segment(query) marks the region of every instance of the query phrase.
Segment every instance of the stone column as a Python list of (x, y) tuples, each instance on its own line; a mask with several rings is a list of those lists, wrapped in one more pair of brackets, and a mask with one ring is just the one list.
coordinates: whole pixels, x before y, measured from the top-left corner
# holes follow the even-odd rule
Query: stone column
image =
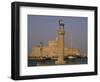
[(57, 48), (58, 52), (58, 60), (54, 63), (59, 64), (64, 64), (65, 63), (64, 58), (64, 33), (65, 35), (64, 27), (64, 23), (61, 21), (59, 21), (59, 25), (58, 36), (58, 50)]

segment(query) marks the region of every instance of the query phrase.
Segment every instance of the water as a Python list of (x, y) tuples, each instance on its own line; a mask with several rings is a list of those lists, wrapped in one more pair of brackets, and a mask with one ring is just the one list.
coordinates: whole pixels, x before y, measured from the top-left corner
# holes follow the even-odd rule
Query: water
[[(55, 60), (28, 60), (28, 66), (43, 66), (56, 65), (55, 62)], [(75, 59), (65, 59), (65, 65), (74, 65), (83, 64), (87, 64), (87, 58), (77, 58)]]

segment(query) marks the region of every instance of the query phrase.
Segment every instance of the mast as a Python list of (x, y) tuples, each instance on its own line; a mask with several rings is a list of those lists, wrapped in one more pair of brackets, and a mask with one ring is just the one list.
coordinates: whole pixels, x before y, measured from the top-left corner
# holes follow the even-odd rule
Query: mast
[(73, 51), (72, 46), (73, 48), (72, 39), (72, 32), (71, 35), (71, 52), (73, 56)]

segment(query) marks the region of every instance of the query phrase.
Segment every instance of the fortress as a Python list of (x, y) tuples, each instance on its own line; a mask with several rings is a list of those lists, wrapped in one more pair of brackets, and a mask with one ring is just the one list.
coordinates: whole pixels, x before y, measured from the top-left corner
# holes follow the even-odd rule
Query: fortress
[(57, 61), (54, 63), (59, 64), (64, 64), (65, 60), (64, 62), (64, 58), (73, 57), (81, 56), (80, 55), (80, 50), (76, 48), (65, 48), (64, 45), (65, 45), (64, 42), (65, 44), (64, 40), (65, 38), (64, 37), (65, 35), (64, 24), (62, 20), (59, 20), (59, 29), (57, 31), (58, 35), (56, 39), (52, 41), (48, 41), (48, 46), (44, 46), (42, 42), (39, 42), (41, 43), (37, 46), (34, 46), (32, 49), (31, 55), (29, 55), (29, 59), (33, 59), (42, 60), (49, 58), (50, 59), (54, 59)]

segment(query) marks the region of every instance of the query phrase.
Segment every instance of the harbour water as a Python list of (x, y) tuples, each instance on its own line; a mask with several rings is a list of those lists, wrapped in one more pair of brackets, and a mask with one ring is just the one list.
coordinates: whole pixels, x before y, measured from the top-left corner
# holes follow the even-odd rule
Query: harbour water
[[(56, 65), (55, 62), (55, 60), (49, 60), (51, 59), (43, 60), (37, 60), (31, 59), (33, 60), (28, 60), (28, 66), (43, 66)], [(87, 58), (77, 58), (73, 59), (66, 59), (64, 60), (65, 62), (64, 66), (65, 65), (74, 65), (83, 64), (87, 64), (88, 62), (87, 63)]]

